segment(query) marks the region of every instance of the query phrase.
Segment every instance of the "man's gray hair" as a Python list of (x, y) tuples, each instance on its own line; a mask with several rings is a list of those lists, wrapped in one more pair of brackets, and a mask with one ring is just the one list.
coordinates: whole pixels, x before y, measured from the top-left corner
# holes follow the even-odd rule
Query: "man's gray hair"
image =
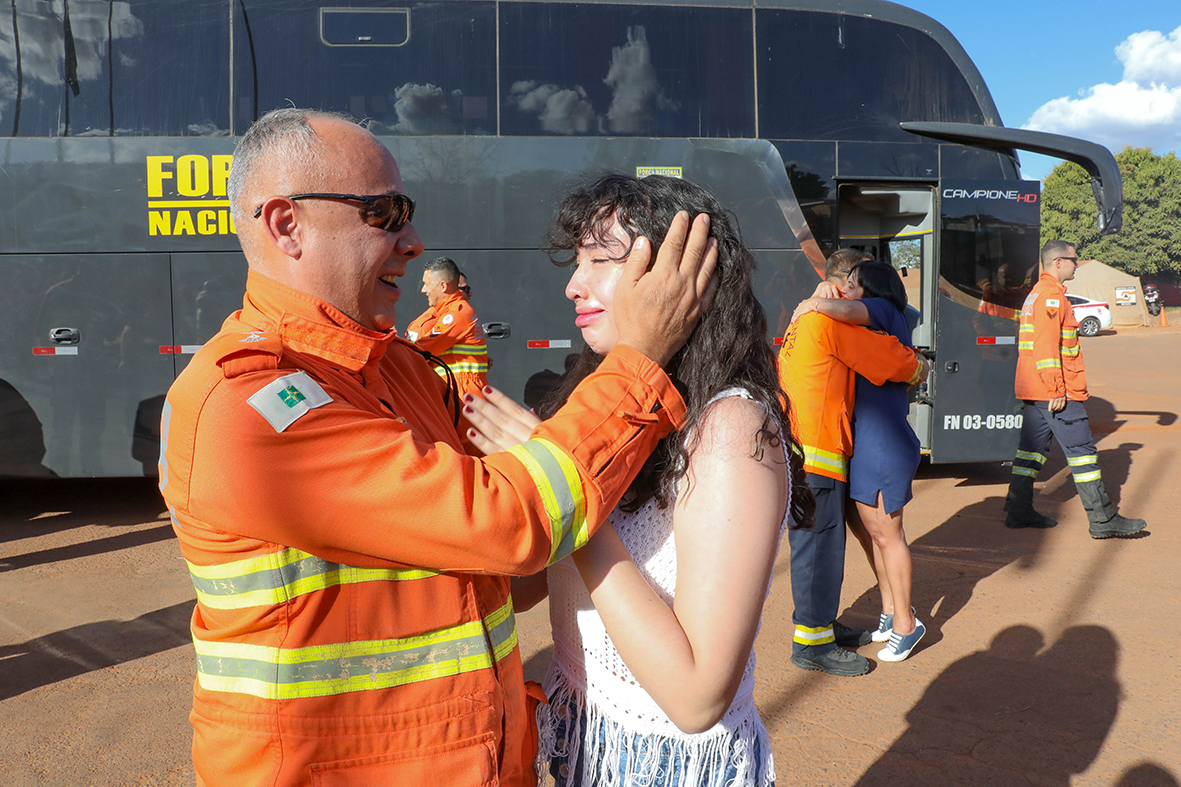
[(440, 281), (444, 281), (452, 283), (458, 282), (460, 272), (456, 263), (450, 258), (442, 256), (429, 262), (424, 265), (424, 270), (434, 272)]
[(261, 166), (273, 165), (277, 161), (299, 162), (309, 170), (314, 183), (319, 179), (324, 161), (322, 142), (308, 121), (312, 118), (329, 118), (357, 124), (358, 120), (349, 114), (294, 107), (287, 107), (270, 111), (257, 119), (240, 139), (236, 147), (227, 187), (227, 194), (235, 224), (241, 226), (250, 219), (256, 206), (242, 204), (242, 200), (257, 169)]

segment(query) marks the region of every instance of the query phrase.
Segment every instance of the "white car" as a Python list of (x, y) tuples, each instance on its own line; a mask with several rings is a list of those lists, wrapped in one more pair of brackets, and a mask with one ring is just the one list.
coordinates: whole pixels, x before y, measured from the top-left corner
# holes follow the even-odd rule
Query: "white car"
[(1073, 312), (1078, 325), (1078, 331), (1079, 335), (1088, 337), (1096, 335), (1099, 331), (1109, 328), (1112, 324), (1112, 317), (1110, 309), (1107, 303), (1068, 293), (1067, 297), (1072, 306)]

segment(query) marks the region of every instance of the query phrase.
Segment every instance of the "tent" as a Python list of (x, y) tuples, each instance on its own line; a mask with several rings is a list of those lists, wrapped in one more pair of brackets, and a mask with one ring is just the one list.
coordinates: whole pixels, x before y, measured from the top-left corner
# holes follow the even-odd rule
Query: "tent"
[(1066, 282), (1066, 288), (1069, 293), (1106, 302), (1111, 310), (1113, 326), (1128, 325), (1151, 325), (1139, 279), (1096, 260), (1081, 260), (1073, 280)]

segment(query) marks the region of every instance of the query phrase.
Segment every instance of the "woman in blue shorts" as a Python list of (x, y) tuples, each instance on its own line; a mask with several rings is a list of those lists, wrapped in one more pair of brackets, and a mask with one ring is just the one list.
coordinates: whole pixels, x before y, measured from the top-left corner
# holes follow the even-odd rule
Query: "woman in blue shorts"
[[(849, 468), (849, 505), (846, 512), (850, 528), (861, 544), (877, 577), (882, 599), (882, 610), (874, 641), (888, 643), (877, 655), (882, 661), (901, 661), (908, 656), (926, 631), (922, 623), (915, 617), (911, 606), (912, 560), (903, 529), (903, 509), (912, 496), (911, 483), (920, 460), (920, 443), (908, 421), (909, 400), (907, 384), (889, 382), (877, 387), (858, 374), (853, 412), (854, 442)], [(851, 268), (842, 291), (843, 299), (813, 298), (800, 305), (805, 312), (814, 309), (837, 320), (860, 324), (895, 336), (904, 346), (911, 347), (911, 331), (904, 315), (907, 303), (905, 288), (895, 268), (881, 261), (864, 261)]]

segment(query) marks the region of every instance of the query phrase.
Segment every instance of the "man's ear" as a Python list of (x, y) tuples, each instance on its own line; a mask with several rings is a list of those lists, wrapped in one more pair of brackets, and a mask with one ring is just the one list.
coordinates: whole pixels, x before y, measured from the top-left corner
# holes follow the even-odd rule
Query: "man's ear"
[(298, 260), (302, 254), (302, 239), (303, 229), (296, 216), (293, 202), (285, 197), (273, 196), (263, 203), (259, 220), (262, 225), (265, 239), (287, 256)]

